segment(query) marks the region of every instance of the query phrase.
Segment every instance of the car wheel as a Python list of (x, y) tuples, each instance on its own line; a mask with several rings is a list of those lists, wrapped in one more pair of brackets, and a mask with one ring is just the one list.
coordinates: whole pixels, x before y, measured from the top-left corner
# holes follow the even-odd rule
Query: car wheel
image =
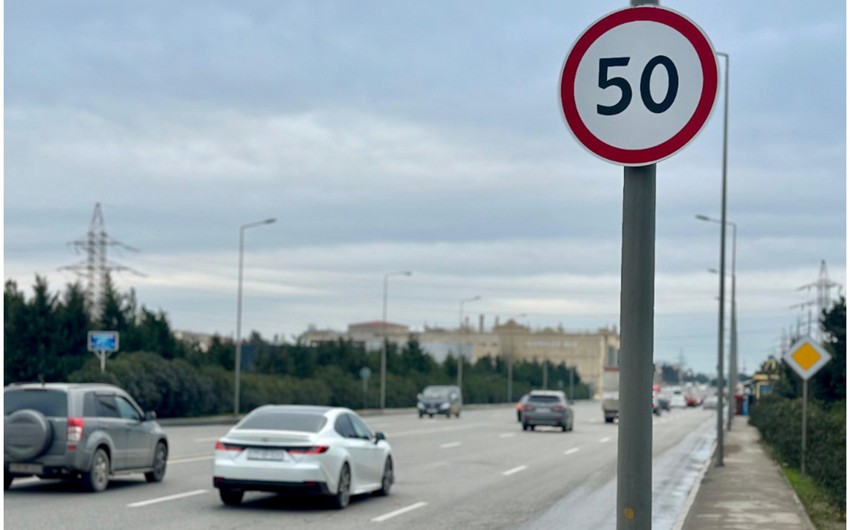
[(332, 504), (334, 508), (341, 510), (348, 506), (350, 499), (350, 485), (351, 479), (350, 470), (347, 463), (342, 466), (338, 483), (337, 493), (332, 498)]
[(561, 426), (562, 430), (562, 432), (566, 432), (568, 431), (567, 424), (565, 421)]
[(236, 506), (240, 505), (244, 495), (244, 490), (240, 490), (229, 488), (220, 488), (219, 493), (221, 501), (226, 505), (231, 506)]
[(460, 409), (456, 414), (455, 416), (459, 419), (461, 415)]
[(522, 426), (523, 431), (527, 431), (529, 429), (529, 425), (525, 423), (523, 423)]
[(424, 414), (420, 412), (419, 415), (420, 420), (424, 415)]
[(106, 451), (101, 447), (96, 450), (92, 458), (91, 468), (82, 474), (82, 482), (83, 486), (87, 491), (94, 492), (100, 492), (106, 489), (109, 481), (110, 467), (110, 459)]
[(5, 470), (4, 475), (4, 490), (8, 490), (14, 478), (12, 474)]
[(382, 496), (388, 496), (394, 480), (394, 472), (392, 458), (388, 456), (384, 468), (381, 484), (381, 488), (375, 492), (375, 495)]
[(433, 414), (429, 414), (429, 418), (433, 418)]
[(535, 429), (535, 425), (531, 425), (529, 426), (532, 431), (536, 430)]
[(145, 473), (146, 482), (161, 482), (165, 476), (167, 461), (167, 455), (168, 451), (165, 443), (161, 441), (157, 444), (154, 455), (152, 471)]

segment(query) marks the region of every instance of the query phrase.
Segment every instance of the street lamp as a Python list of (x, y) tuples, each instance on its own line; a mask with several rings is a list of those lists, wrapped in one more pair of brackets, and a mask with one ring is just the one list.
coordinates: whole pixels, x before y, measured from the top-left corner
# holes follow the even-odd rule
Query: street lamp
[[(515, 346), (515, 331), (511, 330), (511, 345), (507, 365), (507, 395), (509, 403), (513, 402), (512, 393), (512, 368)], [(517, 318), (523, 318), (527, 317), (527, 313), (524, 313), (509, 317), (509, 322)]]
[[(473, 297), (459, 300), (459, 333), (463, 330), (463, 313), (464, 303), (471, 302), (482, 300), (480, 294)], [(463, 358), (461, 348), (459, 343), (458, 360), (458, 378), (457, 384), (458, 388), (462, 390), (462, 380)]]
[(411, 276), (412, 271), (396, 271), (384, 273), (383, 286), (383, 301), (382, 324), (382, 343), (381, 366), (380, 389), (380, 406), (382, 413), (385, 408), (386, 382), (387, 339), (387, 310), (388, 288), (388, 281), (389, 277), (398, 275)]
[[(729, 370), (729, 399), (727, 423), (727, 430), (731, 431), (732, 423), (732, 419), (735, 412), (734, 396), (737, 384), (738, 376), (737, 327), (736, 302), (736, 255), (737, 227), (736, 223), (730, 221), (726, 221), (726, 225), (732, 227), (733, 231), (732, 266), (731, 277), (732, 281), (731, 286), (731, 308)], [(697, 218), (704, 221), (719, 223), (721, 221), (702, 215), (698, 215)], [(720, 272), (713, 269), (709, 269), (713, 272)]]
[(724, 450), (722, 417), (723, 401), (722, 382), (724, 373), (723, 360), (723, 331), (725, 291), (725, 231), (727, 207), (727, 178), (728, 156), (728, 125), (729, 103), (729, 54), (716, 51), (716, 55), (725, 58), (724, 85), (724, 108), (723, 131), (722, 170), (721, 215), (720, 273), (719, 277), (720, 285), (720, 293), (718, 323), (718, 381), (720, 388), (718, 393), (717, 438), (716, 467), (723, 467)]
[(276, 222), (276, 218), (269, 218), (264, 220), (247, 224), (240, 226), (239, 247), (238, 289), (237, 302), (236, 346), (235, 357), (234, 409), (234, 415), (238, 416), (240, 407), (240, 387), (241, 365), (241, 336), (242, 302), (243, 269), (244, 247), (244, 233), (246, 229), (269, 224)]

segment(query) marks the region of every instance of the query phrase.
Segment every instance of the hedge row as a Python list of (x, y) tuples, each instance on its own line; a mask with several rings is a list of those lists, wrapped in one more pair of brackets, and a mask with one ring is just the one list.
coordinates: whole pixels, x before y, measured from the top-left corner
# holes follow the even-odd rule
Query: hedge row
[[(208, 365), (198, 368), (181, 359), (165, 359), (155, 353), (139, 352), (109, 360), (105, 374), (100, 372), (99, 361), (93, 357), (87, 361), (83, 368), (70, 375), (69, 380), (73, 382), (103, 382), (118, 385), (130, 393), (144, 410), (154, 410), (160, 418), (229, 414), (233, 412), (234, 373), (218, 366)], [(287, 375), (246, 372), (241, 373), (240, 411), (246, 412), (265, 404), (310, 404), (348, 407), (354, 409), (380, 407), (380, 384), (378, 376), (370, 378), (365, 385), (357, 373), (351, 373), (336, 365), (317, 367), (313, 377), (303, 378)], [(415, 407), (418, 393), (428, 384), (454, 384), (456, 379), (445, 374), (412, 374), (402, 375), (389, 373), (386, 380), (386, 407)], [(469, 403), (504, 403), (506, 398), (506, 384), (504, 378), (472, 373), (464, 378), (464, 402)], [(514, 386), (514, 392), (517, 397), (531, 389), (530, 385), (517, 382)], [(587, 385), (576, 385), (576, 398), (587, 398)]]
[[(832, 502), (843, 510), (846, 498), (846, 402), (842, 401), (827, 405), (811, 400), (807, 407), (807, 431), (806, 472), (830, 493)], [(759, 429), (764, 441), (774, 449), (775, 453), (786, 465), (797, 468), (801, 468), (802, 430), (802, 399), (787, 399), (774, 396), (765, 396), (751, 408), (750, 423)]]

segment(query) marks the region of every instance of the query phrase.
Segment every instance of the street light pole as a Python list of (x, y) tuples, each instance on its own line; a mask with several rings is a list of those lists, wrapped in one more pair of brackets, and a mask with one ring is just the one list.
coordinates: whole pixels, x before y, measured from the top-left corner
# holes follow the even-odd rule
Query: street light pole
[(380, 408), (383, 414), (385, 408), (386, 384), (387, 339), (387, 311), (388, 289), (388, 279), (392, 276), (399, 275), (412, 276), (412, 271), (395, 271), (384, 274), (383, 285), (383, 301), (382, 324), (382, 342), (381, 365), (380, 390)]
[[(511, 343), (510, 350), (507, 362), (507, 398), (509, 403), (513, 403), (512, 392), (512, 379), (513, 381), (512, 368), (513, 360), (515, 352), (515, 331), (510, 331), (511, 337)], [(509, 322), (514, 320), (514, 318), (523, 318), (527, 316), (526, 312), (511, 318), (509, 318)]]
[(260, 221), (246, 224), (240, 226), (239, 245), (238, 287), (237, 300), (237, 317), (236, 332), (234, 388), (234, 415), (238, 417), (240, 410), (240, 390), (241, 368), (241, 331), (242, 309), (243, 272), (244, 254), (244, 233), (246, 229), (273, 223), (277, 221), (274, 217)]
[[(464, 328), (463, 323), (463, 308), (465, 303), (481, 300), (481, 296), (478, 295), (470, 298), (460, 300), (459, 307), (459, 333), (462, 333)], [(458, 360), (458, 371), (457, 384), (458, 388), (462, 390), (463, 355), (461, 350), (461, 346), (459, 343)]]
[[(730, 349), (728, 374), (729, 378), (729, 387), (727, 425), (727, 430), (731, 432), (732, 424), (732, 420), (735, 413), (735, 404), (734, 400), (738, 377), (737, 334), (736, 291), (736, 259), (737, 237), (737, 226), (735, 222), (727, 221), (725, 226), (731, 226), (733, 230), (731, 285), (731, 314), (729, 348)], [(721, 221), (704, 215), (695, 216), (700, 220), (717, 223), (721, 223)], [(709, 269), (710, 272), (719, 273), (716, 269)], [(719, 406), (718, 410), (723, 410)]]

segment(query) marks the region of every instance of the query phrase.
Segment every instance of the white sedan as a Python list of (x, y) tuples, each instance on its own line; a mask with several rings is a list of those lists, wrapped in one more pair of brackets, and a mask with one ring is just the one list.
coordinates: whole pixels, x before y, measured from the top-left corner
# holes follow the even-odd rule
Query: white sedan
[(391, 447), (381, 432), (373, 433), (356, 413), (346, 408), (294, 405), (266, 405), (253, 410), (216, 443), (212, 485), (218, 489), (222, 502), (228, 505), (240, 505), (245, 491), (320, 494), (330, 496), (333, 507), (341, 509), (348, 505), (351, 495), (370, 493), (387, 496), (395, 479)]

